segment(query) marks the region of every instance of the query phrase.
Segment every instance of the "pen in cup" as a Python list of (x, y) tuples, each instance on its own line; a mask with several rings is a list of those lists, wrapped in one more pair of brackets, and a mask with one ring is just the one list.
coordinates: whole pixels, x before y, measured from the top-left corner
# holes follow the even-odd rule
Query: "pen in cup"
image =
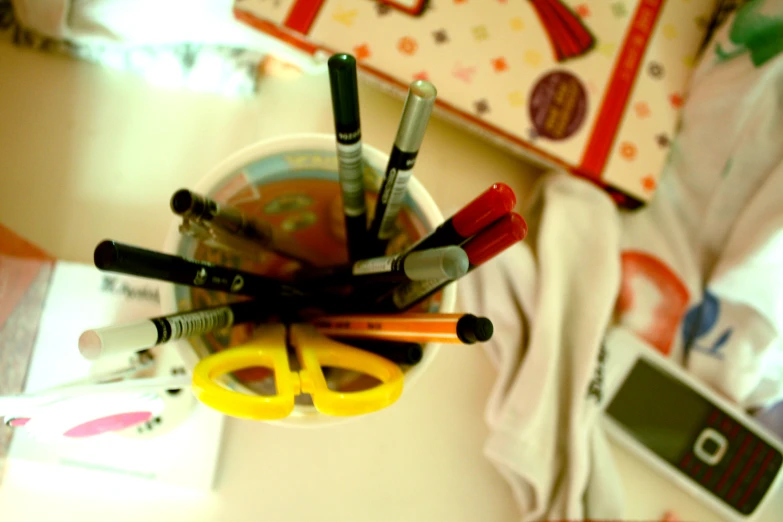
[(235, 294), (279, 299), (292, 298), (304, 295), (301, 291), (275, 279), (206, 262), (186, 259), (181, 257), (144, 249), (109, 240), (105, 240), (96, 247), (94, 254), (94, 262), (96, 267), (102, 270), (161, 280), (167, 282)]
[(406, 193), (407, 187), (434, 105), (437, 93), (433, 84), (423, 80), (418, 80), (410, 84), (396, 136), (377, 201), (369, 233), (370, 243), (373, 247), (372, 255), (383, 255), (388, 241), (395, 233), (396, 221)]
[(469, 314), (407, 313), (386, 315), (377, 314), (367, 315), (346, 315), (321, 317), (311, 322), (316, 329), (325, 335), (344, 338), (375, 339), (413, 343), (425, 343), (432, 342), (458, 344), (472, 344), (489, 340), (493, 333), (493, 325), (489, 319)]
[(178, 229), (181, 235), (189, 237), (208, 247), (233, 253), (245, 256), (251, 259), (261, 260), (266, 254), (267, 250), (260, 248), (258, 244), (246, 239), (224, 232), (217, 228), (213, 227), (208, 228), (196, 221), (184, 217)]
[(197, 310), (152, 318), (135, 322), (88, 330), (82, 333), (78, 342), (80, 352), (85, 359), (95, 360), (110, 356), (130, 354), (157, 345), (184, 338), (201, 335), (238, 324), (255, 321), (263, 317), (264, 310), (256, 299)]
[(423, 349), (421, 345), (416, 343), (398, 342), (375, 339), (367, 340), (369, 339), (344, 338), (336, 337), (335, 340), (381, 356), (393, 362), (403, 365), (414, 365), (420, 362), (423, 356)]
[(363, 258), (366, 248), (367, 222), (365, 194), (363, 176), (362, 149), (356, 63), (353, 56), (346, 54), (338, 54), (329, 58), (328, 65), (337, 146), (338, 174), (341, 188), (348, 254), (351, 261)]
[(181, 189), (174, 193), (170, 201), (172, 211), (183, 218), (183, 223), (179, 230), (183, 233), (202, 240), (209, 238), (208, 245), (215, 247), (227, 247), (254, 256), (258, 255), (259, 249), (268, 250), (301, 262), (310, 263), (307, 252), (296, 240), (285, 234), (275, 230), (272, 225), (256, 218), (247, 216), (234, 207), (219, 203), (209, 198), (186, 189)]
[(516, 197), (513, 191), (508, 185), (501, 183), (495, 183), (481, 194), (458, 211), (432, 232), (413, 245), (408, 251), (412, 252), (449, 245), (460, 245), (502, 217), (512, 212), (516, 202)]
[(351, 284), (366, 284), (387, 283), (445, 278), (452, 280), (463, 276), (468, 269), (469, 261), (466, 253), (458, 245), (362, 260), (342, 266), (303, 270), (297, 279), (298, 283), (315, 287), (337, 286)]
[[(505, 216), (487, 228), (483, 230), (462, 245), (469, 258), (469, 272), (502, 252), (514, 244), (524, 239), (527, 233), (527, 226), (524, 219), (518, 214), (512, 213)], [(400, 284), (377, 300), (371, 310), (379, 312), (397, 312), (406, 310), (418, 304), (452, 281), (445, 279), (433, 279), (425, 281), (413, 281)]]

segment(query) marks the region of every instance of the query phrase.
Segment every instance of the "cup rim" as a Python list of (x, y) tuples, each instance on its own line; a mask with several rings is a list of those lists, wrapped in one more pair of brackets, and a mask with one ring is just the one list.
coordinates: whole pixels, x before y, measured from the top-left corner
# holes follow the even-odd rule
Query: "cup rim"
[[(332, 134), (304, 133), (287, 135), (260, 141), (238, 150), (219, 163), (195, 184), (193, 191), (206, 193), (232, 173), (263, 157), (295, 150), (327, 150), (331, 152), (335, 150), (335, 140)], [(415, 176), (415, 172), (410, 178), (407, 188), (412, 199), (417, 202), (426, 221), (425, 226), (430, 229), (434, 229), (444, 221), (443, 215), (432, 197)], [(296, 410), (289, 417), (275, 421), (266, 421), (276, 424), (292, 426), (319, 426), (343, 422), (357, 417), (333, 417), (316, 412)], [(440, 349), (440, 343), (428, 343), (421, 361), (406, 371), (402, 396), (408, 394), (435, 359)], [(179, 231), (180, 220), (175, 217), (172, 221), (167, 234), (163, 248), (165, 252), (176, 254), (181, 237)], [(187, 340), (174, 341), (176, 349), (191, 372), (200, 359)], [(451, 283), (443, 289), (440, 306), (440, 313), (451, 313), (456, 309), (457, 283)], [(373, 165), (384, 171), (389, 157), (373, 146), (362, 143), (363, 156)], [(165, 286), (161, 293), (161, 305), (163, 313), (174, 313), (178, 311), (174, 289), (170, 286)]]

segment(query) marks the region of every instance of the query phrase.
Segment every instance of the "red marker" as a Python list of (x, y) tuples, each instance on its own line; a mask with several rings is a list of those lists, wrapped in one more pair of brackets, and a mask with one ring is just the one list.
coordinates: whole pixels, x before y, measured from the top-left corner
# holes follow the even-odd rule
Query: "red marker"
[(489, 227), (483, 230), (475, 237), (466, 243), (462, 248), (468, 256), (469, 264), (469, 271), (491, 259), (505, 250), (512, 245), (524, 239), (527, 234), (527, 224), (520, 214), (510, 213)]
[[(524, 239), (527, 233), (527, 225), (525, 221), (519, 214), (510, 213), (483, 230), (474, 237), (461, 246), (467, 254), (469, 262), (469, 272), (498, 255), (514, 244)], [(395, 287), (393, 291), (383, 296), (374, 307), (374, 311), (405, 311), (416, 305), (451, 282), (447, 278), (434, 280), (406, 282)]]
[(418, 251), (452, 245), (459, 246), (486, 228), (499, 219), (511, 213), (516, 203), (516, 196), (510, 187), (502, 183), (496, 183), (469, 203), (427, 236), (410, 248), (409, 252)]

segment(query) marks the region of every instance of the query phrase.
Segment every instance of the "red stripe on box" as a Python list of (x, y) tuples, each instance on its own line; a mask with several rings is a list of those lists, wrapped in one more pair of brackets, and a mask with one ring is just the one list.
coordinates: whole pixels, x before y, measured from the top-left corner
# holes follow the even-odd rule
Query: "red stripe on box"
[(315, 54), (318, 49), (318, 47), (302, 39), (299, 35), (291, 34), (286, 30), (268, 21), (259, 18), (248, 12), (238, 8), (234, 8), (234, 17), (238, 20), (260, 31), (278, 39), (292, 46), (309, 54)]
[(649, 43), (650, 37), (665, 0), (642, 0), (635, 13), (614, 68), (611, 81), (606, 91), (585, 152), (579, 169), (583, 175), (599, 179), (605, 166), (638, 73), (643, 56)]
[(294, 4), (289, 12), (287, 17), (284, 22), (284, 26), (290, 29), (306, 35), (310, 29), (325, 0), (297, 0)]

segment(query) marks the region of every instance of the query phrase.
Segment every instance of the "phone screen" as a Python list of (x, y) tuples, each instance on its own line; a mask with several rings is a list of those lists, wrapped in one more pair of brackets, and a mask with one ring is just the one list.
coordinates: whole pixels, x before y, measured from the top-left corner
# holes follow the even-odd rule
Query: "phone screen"
[(713, 407), (711, 403), (691, 389), (685, 384), (671, 376), (663, 373), (641, 358), (632, 369), (624, 384), (607, 409), (607, 413), (617, 420), (641, 442), (660, 457), (675, 466), (689, 450), (705, 425)]
[(783, 461), (781, 453), (731, 415), (704, 397), (685, 383), (650, 361), (640, 358), (631, 370), (619, 390), (606, 409), (606, 413), (642, 444), (691, 479), (700, 487), (743, 515), (751, 514), (761, 501), (777, 475)]

